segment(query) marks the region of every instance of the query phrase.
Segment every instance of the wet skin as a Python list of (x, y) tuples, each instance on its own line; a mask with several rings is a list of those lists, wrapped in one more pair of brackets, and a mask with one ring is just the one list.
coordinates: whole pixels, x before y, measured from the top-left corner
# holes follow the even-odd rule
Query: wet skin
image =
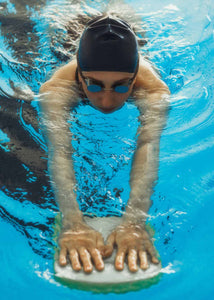
[[(82, 222), (76, 222), (71, 229), (64, 232), (59, 240), (59, 244), (61, 249), (60, 251), (59, 262), (61, 266), (65, 266), (70, 261), (72, 267), (75, 271), (79, 271), (83, 268), (84, 272), (89, 273), (93, 270), (93, 265), (91, 260), (93, 260), (95, 266), (98, 271), (102, 271), (104, 268), (104, 263), (102, 257), (105, 247), (103, 238), (101, 234), (95, 231), (84, 223)], [(69, 260), (66, 258), (69, 257)]]
[(89, 92), (85, 83), (81, 76), (79, 74), (79, 79), (82, 85), (84, 91), (92, 106), (104, 113), (111, 113), (117, 110), (123, 106), (125, 102), (131, 94), (133, 88), (134, 82), (131, 84), (128, 92), (120, 94), (110, 88), (116, 83), (126, 81), (132, 78), (134, 74), (133, 73), (117, 72), (107, 72), (95, 71), (93, 72), (83, 72), (83, 75), (88, 78), (97, 80), (102, 82), (106, 89), (99, 92)]
[[(155, 250), (148, 234), (144, 227), (139, 225), (125, 224), (116, 228), (115, 231), (110, 234), (105, 245), (101, 234), (95, 231), (80, 220), (74, 222), (70, 230), (65, 231), (60, 238), (60, 250), (59, 262), (61, 266), (65, 266), (70, 261), (72, 267), (75, 271), (79, 271), (83, 268), (84, 272), (89, 273), (93, 271), (93, 264), (98, 271), (102, 271), (104, 268), (104, 263), (103, 258), (110, 256), (112, 254), (114, 246), (117, 246), (117, 252), (115, 262), (115, 268), (119, 271), (123, 270), (126, 255), (128, 259), (128, 266), (130, 271), (135, 273), (138, 269), (138, 260), (141, 269), (146, 270), (149, 265), (149, 258), (154, 263), (159, 263)], [(85, 83), (79, 74), (79, 79), (82, 84), (82, 87), (92, 106), (104, 113), (111, 113), (121, 108), (131, 93), (134, 85), (135, 81), (131, 84), (128, 92), (123, 94), (116, 93), (116, 92), (110, 89), (116, 82), (129, 79), (133, 77), (133, 73), (111, 72), (95, 72), (83, 72), (84, 76), (100, 81), (104, 84), (106, 90), (94, 93), (88, 91)]]
[(79, 271), (83, 268), (84, 272), (89, 273), (93, 271), (93, 264), (98, 271), (102, 271), (104, 268), (104, 263), (103, 258), (108, 257), (112, 254), (115, 244), (117, 247), (117, 252), (115, 262), (115, 266), (116, 270), (121, 271), (124, 269), (124, 262), (127, 255), (128, 261), (128, 267), (131, 272), (136, 272), (138, 269), (138, 258), (139, 260), (140, 268), (146, 270), (149, 266), (149, 260), (156, 264), (160, 262), (159, 261), (156, 256), (156, 252), (154, 247), (146, 230), (139, 225), (128, 224), (119, 226), (110, 234), (105, 245), (101, 234), (85, 224), (80, 222), (74, 225), (71, 230), (68, 230), (62, 234), (59, 242), (61, 250), (60, 251), (59, 262), (61, 266), (65, 266), (70, 262), (74, 271)]
[(117, 245), (117, 252), (115, 262), (115, 268), (120, 271), (124, 269), (124, 262), (127, 255), (128, 261), (128, 267), (131, 272), (136, 272), (138, 269), (138, 258), (139, 260), (140, 268), (145, 270), (149, 267), (148, 256), (149, 256), (151, 261), (156, 264), (160, 262), (159, 261), (156, 256), (156, 252), (154, 247), (147, 232), (142, 226), (133, 224), (124, 224), (117, 227), (115, 231), (110, 234), (107, 240), (107, 245), (105, 254), (111, 254), (113, 250), (114, 245)]

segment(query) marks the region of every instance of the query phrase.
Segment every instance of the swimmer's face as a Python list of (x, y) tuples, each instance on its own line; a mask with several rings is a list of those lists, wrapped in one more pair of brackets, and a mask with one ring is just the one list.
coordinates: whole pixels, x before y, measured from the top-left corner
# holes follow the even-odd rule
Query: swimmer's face
[(128, 80), (133, 78), (134, 73), (119, 72), (89, 71), (91, 72), (82, 72), (82, 74), (85, 78), (89, 78), (99, 83), (105, 88), (98, 92), (91, 92), (89, 91), (85, 82), (81, 75), (79, 73), (79, 79), (82, 84), (83, 90), (90, 102), (92, 106), (93, 106), (100, 111), (104, 113), (111, 113), (121, 108), (127, 99), (130, 95), (132, 91), (135, 80), (133, 80), (129, 87), (128, 91), (124, 93), (118, 93), (112, 88), (119, 84), (121, 85), (127, 83)]

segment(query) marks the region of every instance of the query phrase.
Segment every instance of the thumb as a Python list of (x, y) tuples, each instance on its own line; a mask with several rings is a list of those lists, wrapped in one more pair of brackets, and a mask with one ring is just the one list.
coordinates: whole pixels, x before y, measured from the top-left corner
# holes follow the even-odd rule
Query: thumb
[(98, 250), (99, 250), (102, 256), (104, 256), (105, 248), (103, 236), (98, 232), (97, 231), (96, 238), (96, 246)]
[(113, 232), (108, 236), (105, 247), (104, 254), (103, 256), (105, 257), (109, 257), (112, 254), (114, 246), (115, 240), (115, 232)]

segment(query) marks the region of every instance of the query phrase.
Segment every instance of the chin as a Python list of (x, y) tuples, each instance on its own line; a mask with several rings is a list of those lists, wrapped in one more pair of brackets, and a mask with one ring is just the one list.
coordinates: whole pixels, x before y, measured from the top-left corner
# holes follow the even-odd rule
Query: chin
[(124, 104), (122, 106), (114, 108), (109, 109), (105, 109), (97, 107), (95, 107), (96, 109), (105, 114), (109, 114), (121, 109), (122, 108)]
[(119, 109), (111, 109), (107, 110), (99, 109), (98, 110), (105, 114), (109, 114), (114, 112), (115, 111)]

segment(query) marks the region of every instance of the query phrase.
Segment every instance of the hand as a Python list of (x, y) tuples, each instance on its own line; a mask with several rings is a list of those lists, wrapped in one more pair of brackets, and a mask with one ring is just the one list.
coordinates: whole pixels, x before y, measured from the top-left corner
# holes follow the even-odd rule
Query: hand
[(67, 256), (68, 253), (72, 267), (75, 271), (79, 271), (83, 268), (86, 273), (92, 272), (93, 266), (91, 261), (91, 257), (97, 270), (101, 272), (104, 268), (104, 263), (102, 257), (102, 253), (104, 250), (104, 241), (102, 235), (94, 230), (90, 227), (83, 223), (78, 223), (73, 226), (71, 230), (64, 231), (59, 241), (60, 249), (61, 247), (59, 258), (59, 265), (64, 266), (68, 263)]
[(123, 270), (124, 266), (125, 257), (128, 256), (128, 267), (131, 272), (136, 272), (138, 269), (137, 262), (139, 257), (140, 267), (141, 269), (145, 270), (149, 267), (148, 260), (148, 255), (149, 255), (152, 263), (158, 264), (160, 262), (157, 258), (155, 249), (145, 228), (144, 228), (139, 225), (128, 224), (122, 225), (117, 227), (115, 231), (111, 233), (107, 240), (107, 244), (105, 252), (105, 256), (108, 256), (112, 254), (114, 244), (118, 245), (117, 246), (117, 252), (115, 262), (115, 267), (118, 271)]

